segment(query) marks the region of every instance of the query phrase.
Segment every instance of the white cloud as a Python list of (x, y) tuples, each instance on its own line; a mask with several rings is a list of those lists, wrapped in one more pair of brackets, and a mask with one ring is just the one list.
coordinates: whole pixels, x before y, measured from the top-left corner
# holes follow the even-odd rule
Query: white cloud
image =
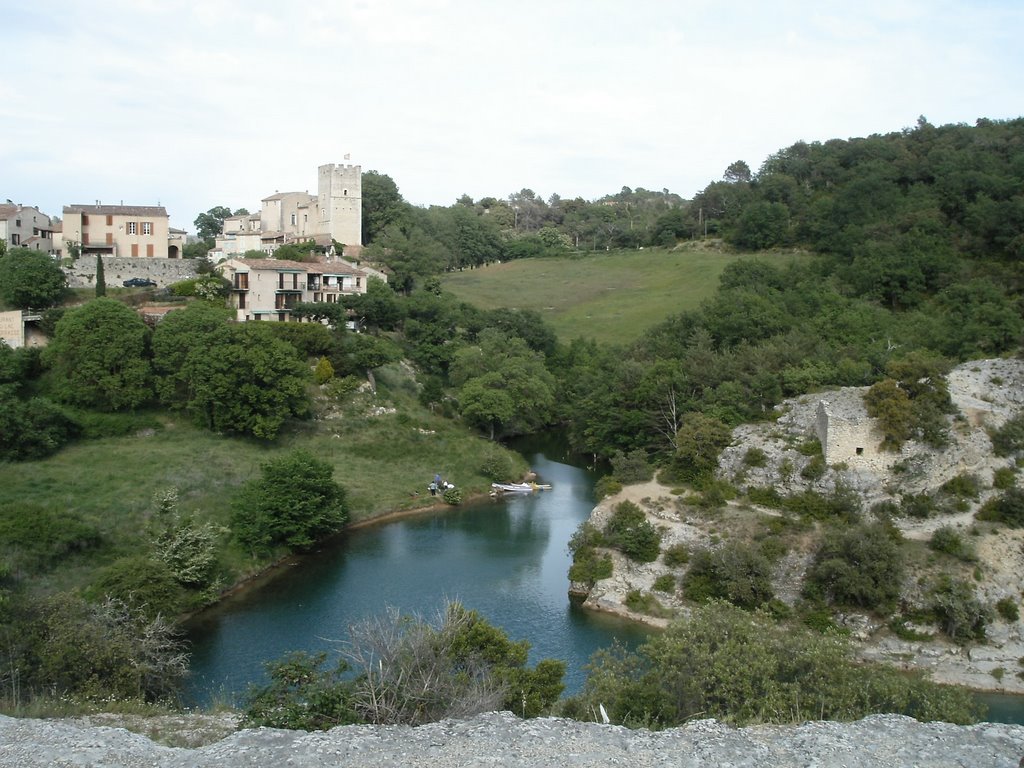
[(197, 213), (214, 205), (252, 208), (274, 191), (314, 187), (317, 165), (351, 155), (353, 161), (392, 176), (410, 202), (448, 205), (460, 194), (501, 196), (525, 187), (547, 195), (598, 197), (628, 185), (693, 194), (739, 158), (757, 168), (767, 155), (800, 140), (824, 140), (900, 130), (924, 114), (934, 123), (1017, 117), (1024, 84), (1024, 60), (1014, 36), (1024, 25), (1024, 10), (1015, 2), (906, 1), (734, 3), (726, 10), (706, 3), (647, 0), (498, 4), (451, 0), (342, 0), (301, 9), (268, 0), (120, 0), (88, 4), (54, 0), (15, 10), (0, 30), (0, 118), (5, 120), (0, 194), (58, 212), (63, 204), (99, 199), (166, 204), (176, 226), (188, 226)]

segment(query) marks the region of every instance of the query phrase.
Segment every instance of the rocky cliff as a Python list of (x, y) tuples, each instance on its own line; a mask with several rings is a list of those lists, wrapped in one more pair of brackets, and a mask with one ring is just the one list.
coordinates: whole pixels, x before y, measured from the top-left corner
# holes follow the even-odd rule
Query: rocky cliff
[[(1000, 492), (992, 486), (997, 470), (1015, 472), (1017, 486), (1022, 482), (1013, 458), (995, 456), (988, 432), (1024, 411), (1024, 360), (978, 360), (958, 366), (946, 377), (955, 412), (949, 417), (948, 444), (940, 449), (909, 441), (895, 455), (878, 450), (881, 436), (862, 403), (867, 388), (847, 388), (794, 398), (781, 403), (772, 421), (738, 427), (720, 458), (719, 476), (742, 490), (773, 488), (782, 496), (811, 491), (826, 495), (841, 487), (857, 494), (867, 520), (874, 505), (930, 494), (942, 500), (941, 487), (954, 478), (970, 477), (979, 490), (974, 498), (960, 498), (922, 517), (898, 516), (893, 519), (905, 538), (912, 559), (900, 600), (909, 610), (924, 603), (928, 587), (940, 574), (949, 573), (972, 584), (979, 599), (990, 606), (1003, 598), (1019, 605), (1024, 589), (1024, 530), (977, 523), (976, 514), (985, 501)], [(914, 626), (915, 640), (895, 635), (881, 616), (847, 611), (834, 616), (858, 640), (863, 658), (931, 672), (934, 680), (990, 690), (1024, 694), (1024, 623), (994, 614), (985, 641), (959, 645), (945, 640), (934, 626)], [(628, 487), (597, 505), (590, 521), (601, 529), (618, 503), (626, 499), (639, 505), (663, 534), (662, 551), (678, 545), (694, 551), (732, 540), (765, 537), (768, 519), (781, 513), (737, 498), (721, 509), (701, 508), (696, 495), (652, 482)], [(670, 617), (687, 611), (684, 593), (652, 591), (659, 576), (680, 571), (664, 565), (663, 559), (640, 565), (613, 551), (613, 575), (591, 586), (573, 585), (590, 609), (612, 612), (655, 625), (664, 625)], [(812, 531), (786, 540), (786, 553), (776, 562), (772, 588), (777, 598), (791, 606), (799, 602), (803, 578), (817, 542)], [(964, 563), (934, 554), (924, 545), (939, 526), (955, 529), (972, 548), (976, 559)], [(635, 613), (624, 604), (630, 592), (653, 595), (658, 603), (657, 615)], [(820, 452), (806, 450), (813, 441), (821, 442)], [(818, 457), (819, 472), (806, 471)], [(755, 448), (758, 460), (749, 460)]]
[(210, 745), (194, 749), (161, 746), (143, 736), (119, 728), (84, 726), (65, 722), (0, 718), (0, 767), (11, 768), (251, 768), (256, 766), (302, 768), (365, 768), (389, 766), (444, 768), (493, 765), (514, 768), (611, 766), (732, 766), (897, 768), (904, 766), (1015, 768), (1024, 756), (1024, 727), (989, 723), (972, 726), (924, 723), (893, 715), (873, 716), (854, 723), (813, 722), (795, 726), (761, 726), (736, 729), (708, 719), (661, 732), (631, 731), (620, 727), (548, 718), (523, 721), (508, 713), (490, 713), (462, 721), (445, 721), (416, 728), (400, 726), (349, 726), (313, 733), (266, 729), (240, 731)]

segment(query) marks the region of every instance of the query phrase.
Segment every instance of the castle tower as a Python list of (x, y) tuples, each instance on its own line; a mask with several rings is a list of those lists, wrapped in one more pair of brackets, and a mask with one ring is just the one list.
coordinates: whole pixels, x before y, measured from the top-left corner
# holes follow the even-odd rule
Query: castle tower
[(357, 165), (337, 165), (332, 163), (318, 166), (318, 194), (319, 232), (328, 235), (336, 241), (349, 246), (362, 246), (361, 179), (361, 167)]

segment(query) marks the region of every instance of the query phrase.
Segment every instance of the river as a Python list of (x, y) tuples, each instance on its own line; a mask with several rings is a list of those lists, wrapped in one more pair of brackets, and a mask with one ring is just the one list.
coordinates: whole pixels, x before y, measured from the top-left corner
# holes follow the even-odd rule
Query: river
[[(294, 650), (335, 652), (350, 624), (389, 606), (430, 617), (447, 599), (458, 600), (506, 631), (511, 639), (531, 642), (530, 663), (549, 657), (566, 661), (566, 694), (577, 693), (586, 677), (584, 667), (593, 651), (619, 640), (631, 648), (644, 639), (647, 629), (611, 616), (591, 614), (571, 604), (567, 597), (568, 539), (594, 507), (593, 484), (598, 476), (582, 467), (570, 465), (558, 443), (536, 439), (516, 445), (543, 481), (553, 485), (552, 490), (471, 504), (353, 530), (317, 552), (299, 558), (196, 617), (187, 627), (192, 645), (191, 673), (184, 692), (185, 703), (202, 706), (216, 701), (235, 705), (249, 684), (266, 681), (263, 664)], [(979, 694), (994, 722), (1024, 723), (1024, 696)]]
[(532, 644), (530, 662), (551, 657), (567, 662), (566, 693), (578, 692), (585, 677), (584, 666), (595, 649), (611, 645), (615, 638), (632, 647), (646, 636), (646, 629), (614, 617), (586, 612), (571, 604), (567, 598), (568, 539), (593, 508), (594, 473), (547, 457), (560, 454), (552, 443), (532, 442), (517, 446), (551, 490), (487, 501), (353, 530), (318, 552), (303, 557), (196, 617), (187, 628), (193, 644), (191, 673), (185, 693), (186, 702), (201, 706), (215, 700), (235, 703), (248, 684), (265, 680), (263, 664), (293, 650), (334, 652), (352, 622), (390, 606), (430, 617), (447, 599), (458, 600), (504, 630), (513, 640), (526, 639)]

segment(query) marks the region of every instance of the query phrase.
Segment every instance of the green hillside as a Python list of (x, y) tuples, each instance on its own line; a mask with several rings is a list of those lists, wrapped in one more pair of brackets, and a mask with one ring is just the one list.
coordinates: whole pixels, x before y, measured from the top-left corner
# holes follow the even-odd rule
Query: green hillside
[[(464, 301), (484, 309), (511, 308), (536, 310), (549, 323), (563, 343), (577, 337), (590, 338), (602, 343), (627, 344), (641, 336), (643, 332), (672, 315), (696, 308), (717, 289), (719, 275), (728, 264), (751, 255), (710, 248), (683, 246), (669, 251), (662, 249), (626, 250), (576, 257), (571, 256), (522, 259), (443, 275), (442, 286)], [(791, 256), (770, 256), (759, 257), (790, 260)]]

